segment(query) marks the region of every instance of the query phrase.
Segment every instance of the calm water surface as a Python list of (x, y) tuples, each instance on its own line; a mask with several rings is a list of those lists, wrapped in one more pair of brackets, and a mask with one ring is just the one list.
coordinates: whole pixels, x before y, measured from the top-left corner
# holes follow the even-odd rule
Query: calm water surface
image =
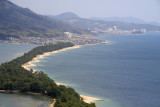
[(43, 61), (37, 64), (40, 66), (34, 67), (36, 69), (45, 71), (48, 75), (56, 81), (68, 84), (82, 94), (93, 96), (101, 98), (106, 100), (103, 102), (95, 102), (100, 107), (156, 107), (160, 107), (160, 41), (160, 33), (148, 33), (143, 35), (129, 36), (126, 35), (104, 36), (100, 39), (113, 41), (113, 44), (108, 46), (107, 45), (103, 45), (85, 46), (81, 48), (77, 49), (69, 50), (52, 55), (41, 60)]
[(25, 44), (8, 44), (0, 43), (0, 64), (4, 62), (9, 61), (12, 59), (17, 58), (19, 56), (23, 55), (24, 53), (29, 51), (37, 45)]
[(50, 103), (49, 99), (37, 96), (28, 95), (16, 94), (2, 94), (1, 92), (0, 97), (0, 107), (48, 107)]

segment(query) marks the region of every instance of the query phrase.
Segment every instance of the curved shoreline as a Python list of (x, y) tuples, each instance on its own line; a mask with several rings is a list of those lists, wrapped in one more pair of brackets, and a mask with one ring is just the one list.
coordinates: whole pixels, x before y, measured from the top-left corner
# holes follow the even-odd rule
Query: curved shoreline
[[(79, 48), (82, 46), (80, 45), (76, 45), (78, 46), (69, 47), (58, 50), (50, 52), (46, 52), (41, 55), (38, 55), (35, 57), (30, 61), (22, 65), (22, 67), (28, 70), (30, 70), (30, 67), (36, 66), (38, 65), (32, 63), (39, 62), (41, 61), (38, 59), (41, 59), (54, 53), (56, 53), (68, 50), (73, 49)], [(33, 70), (35, 72), (38, 70)]]
[[(61, 52), (72, 49), (81, 48), (82, 46), (82, 45), (76, 45), (78, 46), (69, 47), (54, 51), (50, 52), (46, 52), (41, 55), (38, 55), (35, 57), (30, 61), (22, 65), (22, 67), (28, 70), (30, 70), (30, 67), (37, 66), (37, 65), (33, 63), (38, 62), (40, 62), (39, 58), (40, 59), (41, 59), (52, 54)], [(103, 100), (98, 98), (82, 95), (80, 95), (84, 102), (89, 103), (91, 103), (97, 101), (105, 101)], [(56, 82), (57, 85), (63, 85), (68, 86), (70, 85)], [(33, 70), (33, 73), (37, 72), (37, 70)], [(53, 100), (53, 103), (50, 104), (54, 105), (55, 102)], [(95, 44), (89, 44), (92, 45), (97, 45)], [(83, 45), (83, 47), (84, 46), (86, 45)]]

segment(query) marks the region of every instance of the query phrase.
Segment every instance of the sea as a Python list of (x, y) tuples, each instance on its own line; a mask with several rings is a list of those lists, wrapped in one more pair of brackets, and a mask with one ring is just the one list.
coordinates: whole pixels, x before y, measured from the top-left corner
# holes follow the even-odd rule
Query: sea
[[(160, 32), (149, 32), (141, 35), (103, 35), (95, 39), (111, 41), (113, 43), (110, 45), (102, 44), (96, 45), (84, 46), (77, 49), (67, 50), (63, 52), (56, 53), (41, 59), (41, 62), (36, 62), (37, 66), (31, 68), (43, 71), (48, 74), (48, 76), (55, 80), (57, 82), (67, 84), (81, 94), (85, 95), (99, 98), (105, 101), (95, 101), (97, 107), (160, 107)], [(0, 47), (2, 51), (4, 47)], [(0, 99), (0, 104), (3, 103)]]

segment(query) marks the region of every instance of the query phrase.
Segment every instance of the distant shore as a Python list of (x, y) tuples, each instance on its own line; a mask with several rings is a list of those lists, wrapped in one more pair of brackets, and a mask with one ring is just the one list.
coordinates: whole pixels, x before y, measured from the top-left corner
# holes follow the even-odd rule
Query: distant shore
[[(50, 52), (46, 52), (41, 55), (38, 55), (35, 57), (30, 61), (22, 65), (22, 67), (28, 70), (30, 70), (30, 67), (37, 66), (37, 65), (33, 63), (37, 62), (40, 62), (40, 58), (41, 59), (52, 54), (61, 52), (72, 49), (81, 48), (83, 46), (87, 46), (85, 45), (76, 45), (76, 46), (64, 48), (62, 49)], [(89, 103), (91, 103), (97, 101), (105, 101), (103, 100), (98, 98), (82, 95), (80, 95), (84, 102)], [(57, 85), (63, 85), (68, 86), (70, 85), (56, 82)], [(37, 72), (37, 70), (33, 70), (33, 73)], [(98, 45), (96, 44), (88, 44), (91, 45)], [(53, 102), (55, 103), (54, 100)], [(53, 106), (53, 103), (52, 104)]]

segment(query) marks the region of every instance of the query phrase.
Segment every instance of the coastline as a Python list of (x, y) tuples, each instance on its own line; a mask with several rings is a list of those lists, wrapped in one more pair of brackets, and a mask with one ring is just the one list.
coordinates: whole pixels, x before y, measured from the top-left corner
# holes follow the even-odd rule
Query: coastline
[[(83, 46), (88, 46), (86, 45), (76, 45), (76, 46), (64, 48), (62, 49), (50, 52), (46, 52), (41, 55), (38, 55), (32, 59), (32, 60), (22, 65), (22, 67), (28, 70), (30, 70), (30, 67), (37, 66), (37, 65), (33, 63), (38, 62), (40, 62), (40, 58), (41, 59), (52, 54), (61, 52), (72, 49), (81, 48)], [(96, 101), (104, 101), (104, 100), (94, 97), (87, 96), (83, 95), (80, 95), (84, 102), (88, 103), (92, 103)], [(64, 84), (62, 83), (56, 82), (57, 86), (58, 85), (70, 86), (68, 84)], [(54, 98), (52, 102), (50, 105), (51, 106), (53, 106), (55, 102)], [(33, 73), (37, 72), (37, 70), (33, 70)], [(98, 45), (96, 44), (87, 44), (90, 45)]]
[[(78, 46), (69, 47), (58, 50), (50, 52), (46, 52), (41, 55), (38, 55), (32, 59), (32, 60), (22, 65), (22, 67), (28, 70), (30, 70), (30, 67), (37, 66), (37, 65), (33, 63), (38, 62), (40, 62), (39, 58), (40, 59), (41, 59), (52, 54), (64, 51), (72, 49), (80, 48), (82, 46), (80, 45), (76, 45)], [(33, 70), (33, 74), (34, 73), (38, 70)]]

